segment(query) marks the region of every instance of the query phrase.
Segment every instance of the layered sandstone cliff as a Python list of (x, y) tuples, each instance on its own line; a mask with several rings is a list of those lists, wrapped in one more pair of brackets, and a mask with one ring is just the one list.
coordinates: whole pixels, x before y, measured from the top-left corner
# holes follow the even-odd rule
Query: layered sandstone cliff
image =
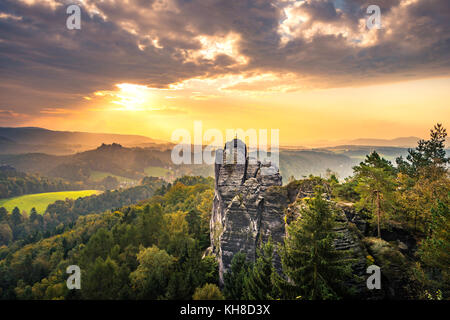
[[(255, 261), (258, 246), (271, 238), (276, 245), (283, 242), (286, 235), (287, 226), (296, 219), (301, 219), (301, 208), (306, 205), (305, 199), (314, 196), (316, 185), (321, 185), (324, 192), (323, 196), (329, 200), (336, 213), (335, 244), (336, 249), (346, 253), (347, 258), (352, 260), (353, 278), (347, 280), (345, 284), (355, 289), (355, 295), (361, 298), (378, 299), (386, 293), (378, 291), (369, 291), (366, 286), (366, 267), (374, 262), (369, 260), (371, 251), (376, 256), (375, 251), (364, 245), (368, 231), (367, 222), (356, 213), (352, 204), (344, 203), (334, 203), (331, 199), (331, 190), (329, 184), (321, 178), (313, 177), (307, 179), (293, 181), (284, 186), (278, 168), (267, 162), (263, 163), (254, 159), (250, 156), (244, 143), (237, 138), (225, 144), (225, 148), (217, 151), (215, 169), (215, 192), (210, 227), (211, 243), (210, 252), (216, 256), (219, 263), (219, 270), (220, 280), (223, 284), (223, 275), (229, 270), (233, 256), (239, 252), (244, 252), (250, 261)], [(274, 264), (278, 273), (282, 271), (280, 257), (276, 252)], [(380, 261), (375, 256), (375, 264)], [(386, 290), (393, 290), (389, 285)]]
[[(255, 260), (257, 246), (260, 241), (266, 242), (271, 235), (274, 242), (282, 242), (285, 234), (284, 221), (284, 208), (287, 203), (287, 199), (283, 200), (271, 187), (281, 186), (282, 180), (278, 169), (270, 163), (262, 163), (250, 157), (244, 143), (238, 139), (234, 139), (226, 144), (224, 149), (216, 151), (216, 159), (221, 161), (216, 161), (215, 168), (215, 192), (211, 222), (210, 221), (212, 252), (218, 257), (220, 279), (223, 280), (223, 275), (229, 268), (234, 254), (241, 251), (245, 253), (248, 259)], [(279, 259), (276, 259), (276, 266), (280, 267)]]

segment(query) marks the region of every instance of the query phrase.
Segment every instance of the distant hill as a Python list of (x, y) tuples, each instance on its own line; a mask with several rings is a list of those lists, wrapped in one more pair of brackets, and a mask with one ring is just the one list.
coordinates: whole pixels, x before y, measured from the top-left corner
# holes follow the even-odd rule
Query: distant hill
[(110, 145), (104, 144), (95, 149), (78, 153), (71, 155), (54, 155), (39, 153), (15, 154), (0, 155), (0, 165), (9, 165), (14, 167), (21, 171), (32, 173), (38, 173), (52, 177), (58, 177), (73, 181), (87, 181), (94, 170), (132, 179), (139, 179), (145, 176), (145, 169), (151, 166), (157, 166), (162, 167), (170, 164), (170, 150), (161, 151), (157, 149), (129, 148), (124, 147), (115, 143)]
[[(329, 140), (319, 140), (311, 141), (304, 144), (308, 147), (280, 147), (286, 149), (298, 149), (296, 150), (307, 148), (329, 148), (343, 145), (366, 146), (389, 147), (412, 148), (416, 148), (418, 141), (423, 138), (412, 136), (407, 137), (399, 137), (391, 139), (362, 138), (353, 139), (349, 140), (337, 140), (333, 141)], [(450, 146), (450, 139), (448, 136), (446, 141), (447, 147)]]
[(380, 146), (401, 147), (413, 147), (417, 146), (417, 142), (422, 138), (411, 136), (413, 137), (401, 137), (393, 139), (365, 139), (363, 138), (351, 140), (346, 143), (346, 144), (353, 145), (376, 146)]
[(300, 150), (296, 151), (288, 150), (280, 150), (280, 172), (283, 178), (283, 183), (287, 183), (289, 178), (293, 175), (297, 180), (308, 176), (311, 174), (324, 176), (327, 169), (330, 169), (335, 172), (338, 173), (339, 177), (346, 177), (352, 173), (352, 167), (359, 162), (344, 154), (340, 154), (326, 150)]
[[(15, 155), (0, 155), (0, 164), (9, 165), (23, 171), (33, 173), (37, 172), (46, 176), (63, 178), (72, 181), (91, 181), (100, 175), (104, 178), (108, 175), (121, 177), (134, 180), (138, 180), (156, 170), (159, 176), (179, 177), (185, 175), (192, 175), (213, 176), (213, 165), (200, 164), (196, 165), (174, 165), (171, 160), (171, 149), (145, 148), (129, 148), (116, 144), (103, 144), (97, 148), (71, 155), (51, 155), (40, 153), (35, 153)], [(397, 157), (407, 153), (407, 148), (386, 147), (348, 146), (344, 145), (330, 148), (303, 150), (280, 150), (280, 170), (285, 183), (291, 175), (298, 179), (311, 174), (323, 176), (328, 168), (337, 173), (342, 178), (352, 174), (352, 167), (362, 161), (368, 153), (376, 150), (384, 157), (392, 161)]]
[(358, 159), (364, 159), (366, 155), (376, 151), (383, 157), (391, 161), (395, 160), (399, 156), (406, 156), (409, 148), (403, 147), (379, 146), (353, 145), (341, 145), (332, 147), (312, 149), (315, 151), (326, 151), (335, 153), (345, 155), (351, 158)]
[(165, 142), (138, 135), (130, 135), (80, 132), (58, 131), (49, 130), (35, 127), (0, 127), (0, 154), (15, 154), (36, 152), (61, 155), (70, 154), (95, 148), (103, 143), (108, 144), (117, 143), (122, 145), (131, 147), (140, 145), (151, 146)]
[[(136, 181), (147, 175), (156, 174), (171, 179), (185, 175), (197, 175), (208, 176), (213, 175), (213, 166), (203, 165), (186, 165), (174, 166), (171, 160), (171, 154), (172, 144), (137, 135), (125, 135), (54, 131), (38, 128), (0, 128), (0, 165), (10, 165), (22, 171), (33, 173), (39, 173), (46, 176), (63, 178), (72, 181), (92, 181), (110, 175), (125, 180), (129, 179)], [(280, 170), (285, 182), (292, 176), (298, 179), (311, 174), (323, 176), (328, 168), (337, 173), (342, 178), (351, 175), (353, 166), (364, 160), (365, 156), (375, 150), (381, 155), (394, 163), (396, 157), (407, 154), (408, 147), (415, 147), (419, 138), (415, 137), (402, 137), (390, 140), (380, 139), (355, 139), (339, 145), (308, 149), (297, 147), (286, 147), (280, 148)]]

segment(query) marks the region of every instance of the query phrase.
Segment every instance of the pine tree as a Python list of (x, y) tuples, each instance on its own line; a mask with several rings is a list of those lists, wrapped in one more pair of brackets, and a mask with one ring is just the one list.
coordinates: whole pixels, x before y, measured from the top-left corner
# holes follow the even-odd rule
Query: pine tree
[(8, 216), (8, 212), (7, 211), (4, 207), (0, 207), (0, 222), (2, 221), (6, 221)]
[(35, 208), (33, 207), (30, 212), (30, 221), (32, 221), (32, 222), (37, 219), (38, 219), (38, 214)]
[(281, 252), (283, 271), (288, 280), (276, 276), (276, 285), (283, 298), (294, 299), (299, 298), (312, 300), (337, 299), (347, 292), (343, 285), (343, 280), (351, 275), (351, 260), (346, 258), (344, 253), (337, 251), (334, 247), (335, 234), (334, 229), (336, 224), (334, 212), (327, 200), (323, 199), (320, 191), (316, 191), (315, 197), (307, 201), (307, 206), (301, 209), (299, 218), (291, 223), (288, 229), (288, 235), (285, 239), (284, 247)]
[(409, 149), (408, 154), (405, 161), (402, 156), (397, 158), (396, 161), (398, 165), (399, 171), (413, 177), (417, 177), (422, 174), (428, 175), (427, 171), (431, 168), (438, 168), (442, 173), (446, 172), (446, 165), (450, 162), (450, 158), (446, 156), (445, 143), (447, 135), (446, 129), (442, 125), (438, 123), (430, 131), (430, 140), (420, 140), (417, 147), (414, 149)]
[(23, 218), (21, 212), (20, 214), (20, 209), (17, 207), (15, 207), (12, 212), (11, 215), (11, 220), (13, 224), (17, 226), (18, 225), (21, 223), (22, 223)]
[(390, 162), (380, 157), (375, 150), (372, 154), (367, 156), (365, 161), (361, 162), (359, 166), (354, 167), (355, 176), (358, 182), (356, 189), (356, 191), (362, 196), (358, 204), (359, 206), (368, 208), (376, 216), (378, 237), (381, 237), (381, 220), (383, 213), (387, 211), (391, 206), (393, 201), (391, 198), (395, 189), (395, 170), (390, 163)]
[(275, 272), (273, 264), (274, 252), (274, 247), (270, 238), (269, 241), (260, 248), (258, 250), (256, 261), (253, 266), (249, 271), (249, 273), (245, 279), (244, 284), (244, 299), (249, 300), (265, 300), (272, 299), (273, 295), (272, 274)]
[(224, 274), (224, 288), (223, 292), (226, 298), (232, 300), (239, 300), (243, 299), (244, 285), (244, 281), (248, 273), (248, 270), (251, 264), (246, 260), (246, 255), (242, 252), (238, 252), (240, 253), (235, 254), (232, 260), (231, 266), (229, 271)]

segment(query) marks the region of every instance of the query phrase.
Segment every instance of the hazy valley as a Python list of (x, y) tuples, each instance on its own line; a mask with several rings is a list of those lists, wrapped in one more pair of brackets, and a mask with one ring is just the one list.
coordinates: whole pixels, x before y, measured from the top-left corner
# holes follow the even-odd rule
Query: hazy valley
[[(0, 165), (10, 165), (21, 171), (32, 173), (39, 173), (46, 176), (63, 178), (74, 181), (96, 181), (109, 175), (115, 176), (121, 181), (125, 183), (139, 180), (147, 175), (160, 176), (170, 181), (187, 174), (194, 175), (213, 176), (213, 167), (208, 165), (173, 165), (171, 159), (171, 151), (174, 144), (139, 136), (53, 131), (37, 128), (0, 128)], [(300, 178), (305, 177), (311, 174), (324, 176), (328, 169), (336, 173), (338, 177), (342, 179), (352, 174), (352, 167), (360, 162), (368, 154), (375, 150), (387, 159), (392, 161), (399, 156), (407, 154), (407, 147), (387, 146), (382, 144), (405, 143), (412, 144), (416, 138), (394, 140), (355, 140), (355, 145), (342, 145), (318, 148), (286, 147), (280, 147), (280, 170), (285, 182), (291, 177)], [(356, 145), (370, 141), (376, 142), (382, 145)]]

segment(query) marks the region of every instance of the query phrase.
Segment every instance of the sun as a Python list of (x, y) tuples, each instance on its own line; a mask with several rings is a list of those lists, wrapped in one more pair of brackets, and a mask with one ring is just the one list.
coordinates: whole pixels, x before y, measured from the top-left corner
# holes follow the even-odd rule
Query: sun
[(134, 111), (142, 111), (148, 109), (148, 106), (152, 99), (151, 89), (146, 86), (126, 83), (117, 84), (115, 86), (119, 88), (118, 92), (114, 92), (114, 98), (111, 102), (120, 106), (120, 107), (115, 110)]

